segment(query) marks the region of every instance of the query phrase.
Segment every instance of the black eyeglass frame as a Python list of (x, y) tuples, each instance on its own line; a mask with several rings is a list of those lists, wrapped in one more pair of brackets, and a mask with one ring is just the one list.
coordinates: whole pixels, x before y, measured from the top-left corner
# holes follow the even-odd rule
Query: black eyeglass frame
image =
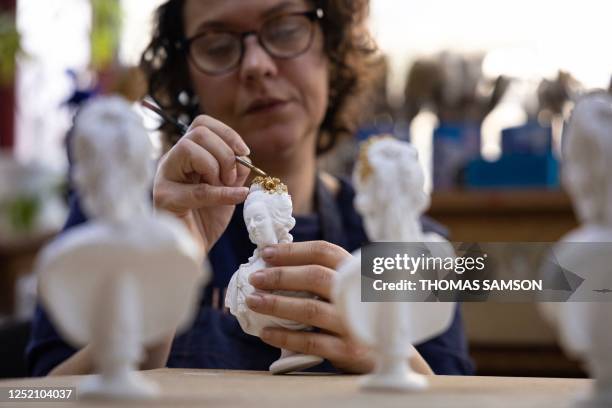
[(200, 38), (210, 34), (210, 31), (197, 34), (192, 37), (183, 39), (175, 44), (177, 50), (184, 52), (198, 70), (208, 75), (216, 76), (225, 74), (234, 70), (240, 65), (245, 53), (245, 46), (244, 42), (245, 38), (251, 35), (255, 35), (258, 43), (268, 54), (274, 58), (281, 59), (290, 59), (295, 58), (309, 50), (312, 45), (314, 37), (314, 24), (311, 24), (309, 41), (303, 50), (289, 56), (278, 56), (268, 49), (261, 39), (260, 32), (266, 24), (279, 18), (290, 16), (305, 16), (313, 23), (323, 19), (324, 13), (322, 9), (318, 8), (317, 9), (304, 12), (289, 13), (273, 17), (263, 22), (258, 30), (254, 30), (242, 32), (228, 31), (222, 31), (225, 33), (232, 34), (239, 39), (240, 51), (239, 57), (236, 62), (229, 67), (220, 71), (209, 71), (202, 68), (192, 56), (190, 51), (192, 43)]

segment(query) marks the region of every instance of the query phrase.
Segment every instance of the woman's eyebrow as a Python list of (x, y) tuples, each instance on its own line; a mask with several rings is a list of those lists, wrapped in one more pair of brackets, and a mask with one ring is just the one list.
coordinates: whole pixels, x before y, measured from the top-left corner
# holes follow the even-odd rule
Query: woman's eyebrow
[(283, 2), (282, 2), (270, 8), (264, 12), (262, 14), (260, 17), (265, 18), (283, 11), (299, 6), (302, 2), (288, 0)]
[(228, 23), (221, 21), (216, 21), (212, 20), (210, 21), (205, 21), (199, 24), (196, 29), (195, 33), (199, 33), (208, 29), (219, 29), (230, 28), (232, 25)]
[[(294, 8), (299, 6), (303, 2), (299, 2), (288, 0), (280, 3), (266, 10), (260, 14), (259, 18), (264, 19), (268, 17), (286, 10)], [(222, 29), (233, 28), (235, 25), (226, 21), (218, 20), (210, 20), (208, 21), (204, 21), (199, 24), (196, 29), (196, 32), (201, 32), (207, 29)]]

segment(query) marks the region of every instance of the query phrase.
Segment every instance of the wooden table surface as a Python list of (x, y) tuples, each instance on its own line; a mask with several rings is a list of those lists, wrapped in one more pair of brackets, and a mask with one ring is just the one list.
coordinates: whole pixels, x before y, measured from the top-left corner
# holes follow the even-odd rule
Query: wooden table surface
[[(160, 386), (162, 394), (160, 400), (137, 403), (122, 402), (106, 403), (80, 400), (70, 403), (44, 403), (38, 402), (9, 404), (0, 402), (0, 407), (86, 406), (141, 407), (222, 407), (309, 408), (328, 407), (375, 408), (392, 407), (413, 408), (424, 407), (507, 408), (531, 407), (535, 408), (552, 407), (559, 408), (570, 407), (576, 394), (587, 391), (591, 384), (591, 380), (579, 379), (434, 376), (430, 377), (431, 387), (425, 391), (410, 394), (360, 391), (357, 385), (358, 376), (324, 375), (295, 375), (273, 376), (266, 372), (214, 370), (159, 369), (145, 372), (145, 376), (157, 382)], [(68, 376), (37, 379), (25, 379), (0, 381), (0, 387), (62, 387), (75, 386), (82, 377)]]

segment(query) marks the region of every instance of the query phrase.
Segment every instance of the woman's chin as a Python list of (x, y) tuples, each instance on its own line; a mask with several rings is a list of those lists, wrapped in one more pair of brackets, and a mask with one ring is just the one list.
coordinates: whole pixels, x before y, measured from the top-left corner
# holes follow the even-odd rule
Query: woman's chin
[(249, 145), (253, 153), (259, 160), (269, 162), (287, 159), (292, 159), (295, 153), (300, 148), (300, 142), (299, 138), (288, 135), (269, 135), (271, 136), (257, 143), (253, 143)]
[(243, 133), (245, 141), (252, 151), (254, 156), (260, 160), (273, 161), (292, 158), (294, 153), (303, 146), (305, 142), (304, 137), (305, 131), (294, 126), (288, 126), (284, 124), (274, 124), (263, 127), (254, 129), (252, 128)]

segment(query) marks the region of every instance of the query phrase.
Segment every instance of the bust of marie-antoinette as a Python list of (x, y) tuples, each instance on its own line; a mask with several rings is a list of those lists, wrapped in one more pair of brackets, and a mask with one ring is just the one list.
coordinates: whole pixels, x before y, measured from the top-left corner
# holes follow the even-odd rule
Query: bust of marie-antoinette
[(269, 326), (289, 328), (297, 330), (306, 328), (305, 326), (286, 319), (281, 319), (257, 313), (249, 309), (246, 303), (246, 297), (256, 290), (249, 282), (249, 276), (253, 273), (263, 269), (268, 266), (261, 256), (261, 250), (269, 245), (292, 242), (293, 238), (289, 231), (295, 226), (295, 220), (292, 215), (292, 201), (285, 185), (275, 178), (267, 177), (256, 177), (252, 183), (249, 194), (244, 204), (244, 220), (251, 240), (257, 247), (247, 263), (241, 265), (232, 277), (229, 283), (225, 302), (231, 313), (236, 316), (243, 330), (249, 334), (258, 336), (263, 328)]
[[(269, 266), (261, 257), (261, 251), (267, 246), (282, 243), (289, 243), (293, 241), (293, 236), (288, 232), (295, 226), (295, 220), (292, 215), (292, 201), (286, 186), (279, 179), (270, 177), (256, 177), (251, 185), (249, 194), (244, 204), (243, 214), (250, 240), (257, 246), (247, 263), (241, 265), (232, 277), (228, 286), (225, 302), (230, 311), (237, 319), (242, 329), (247, 333), (258, 337), (264, 327), (280, 327), (293, 330), (305, 330), (311, 328), (298, 322), (258, 313), (250, 309), (246, 303), (246, 298), (256, 290), (249, 282), (250, 275)], [(319, 357), (296, 355), (286, 350), (282, 350), (281, 360), (273, 364), (270, 368), (273, 372), (285, 372), (318, 364), (322, 361)], [(313, 296), (305, 292), (275, 291), (277, 295), (300, 297), (308, 297)], [(284, 359), (285, 363), (277, 364)]]

